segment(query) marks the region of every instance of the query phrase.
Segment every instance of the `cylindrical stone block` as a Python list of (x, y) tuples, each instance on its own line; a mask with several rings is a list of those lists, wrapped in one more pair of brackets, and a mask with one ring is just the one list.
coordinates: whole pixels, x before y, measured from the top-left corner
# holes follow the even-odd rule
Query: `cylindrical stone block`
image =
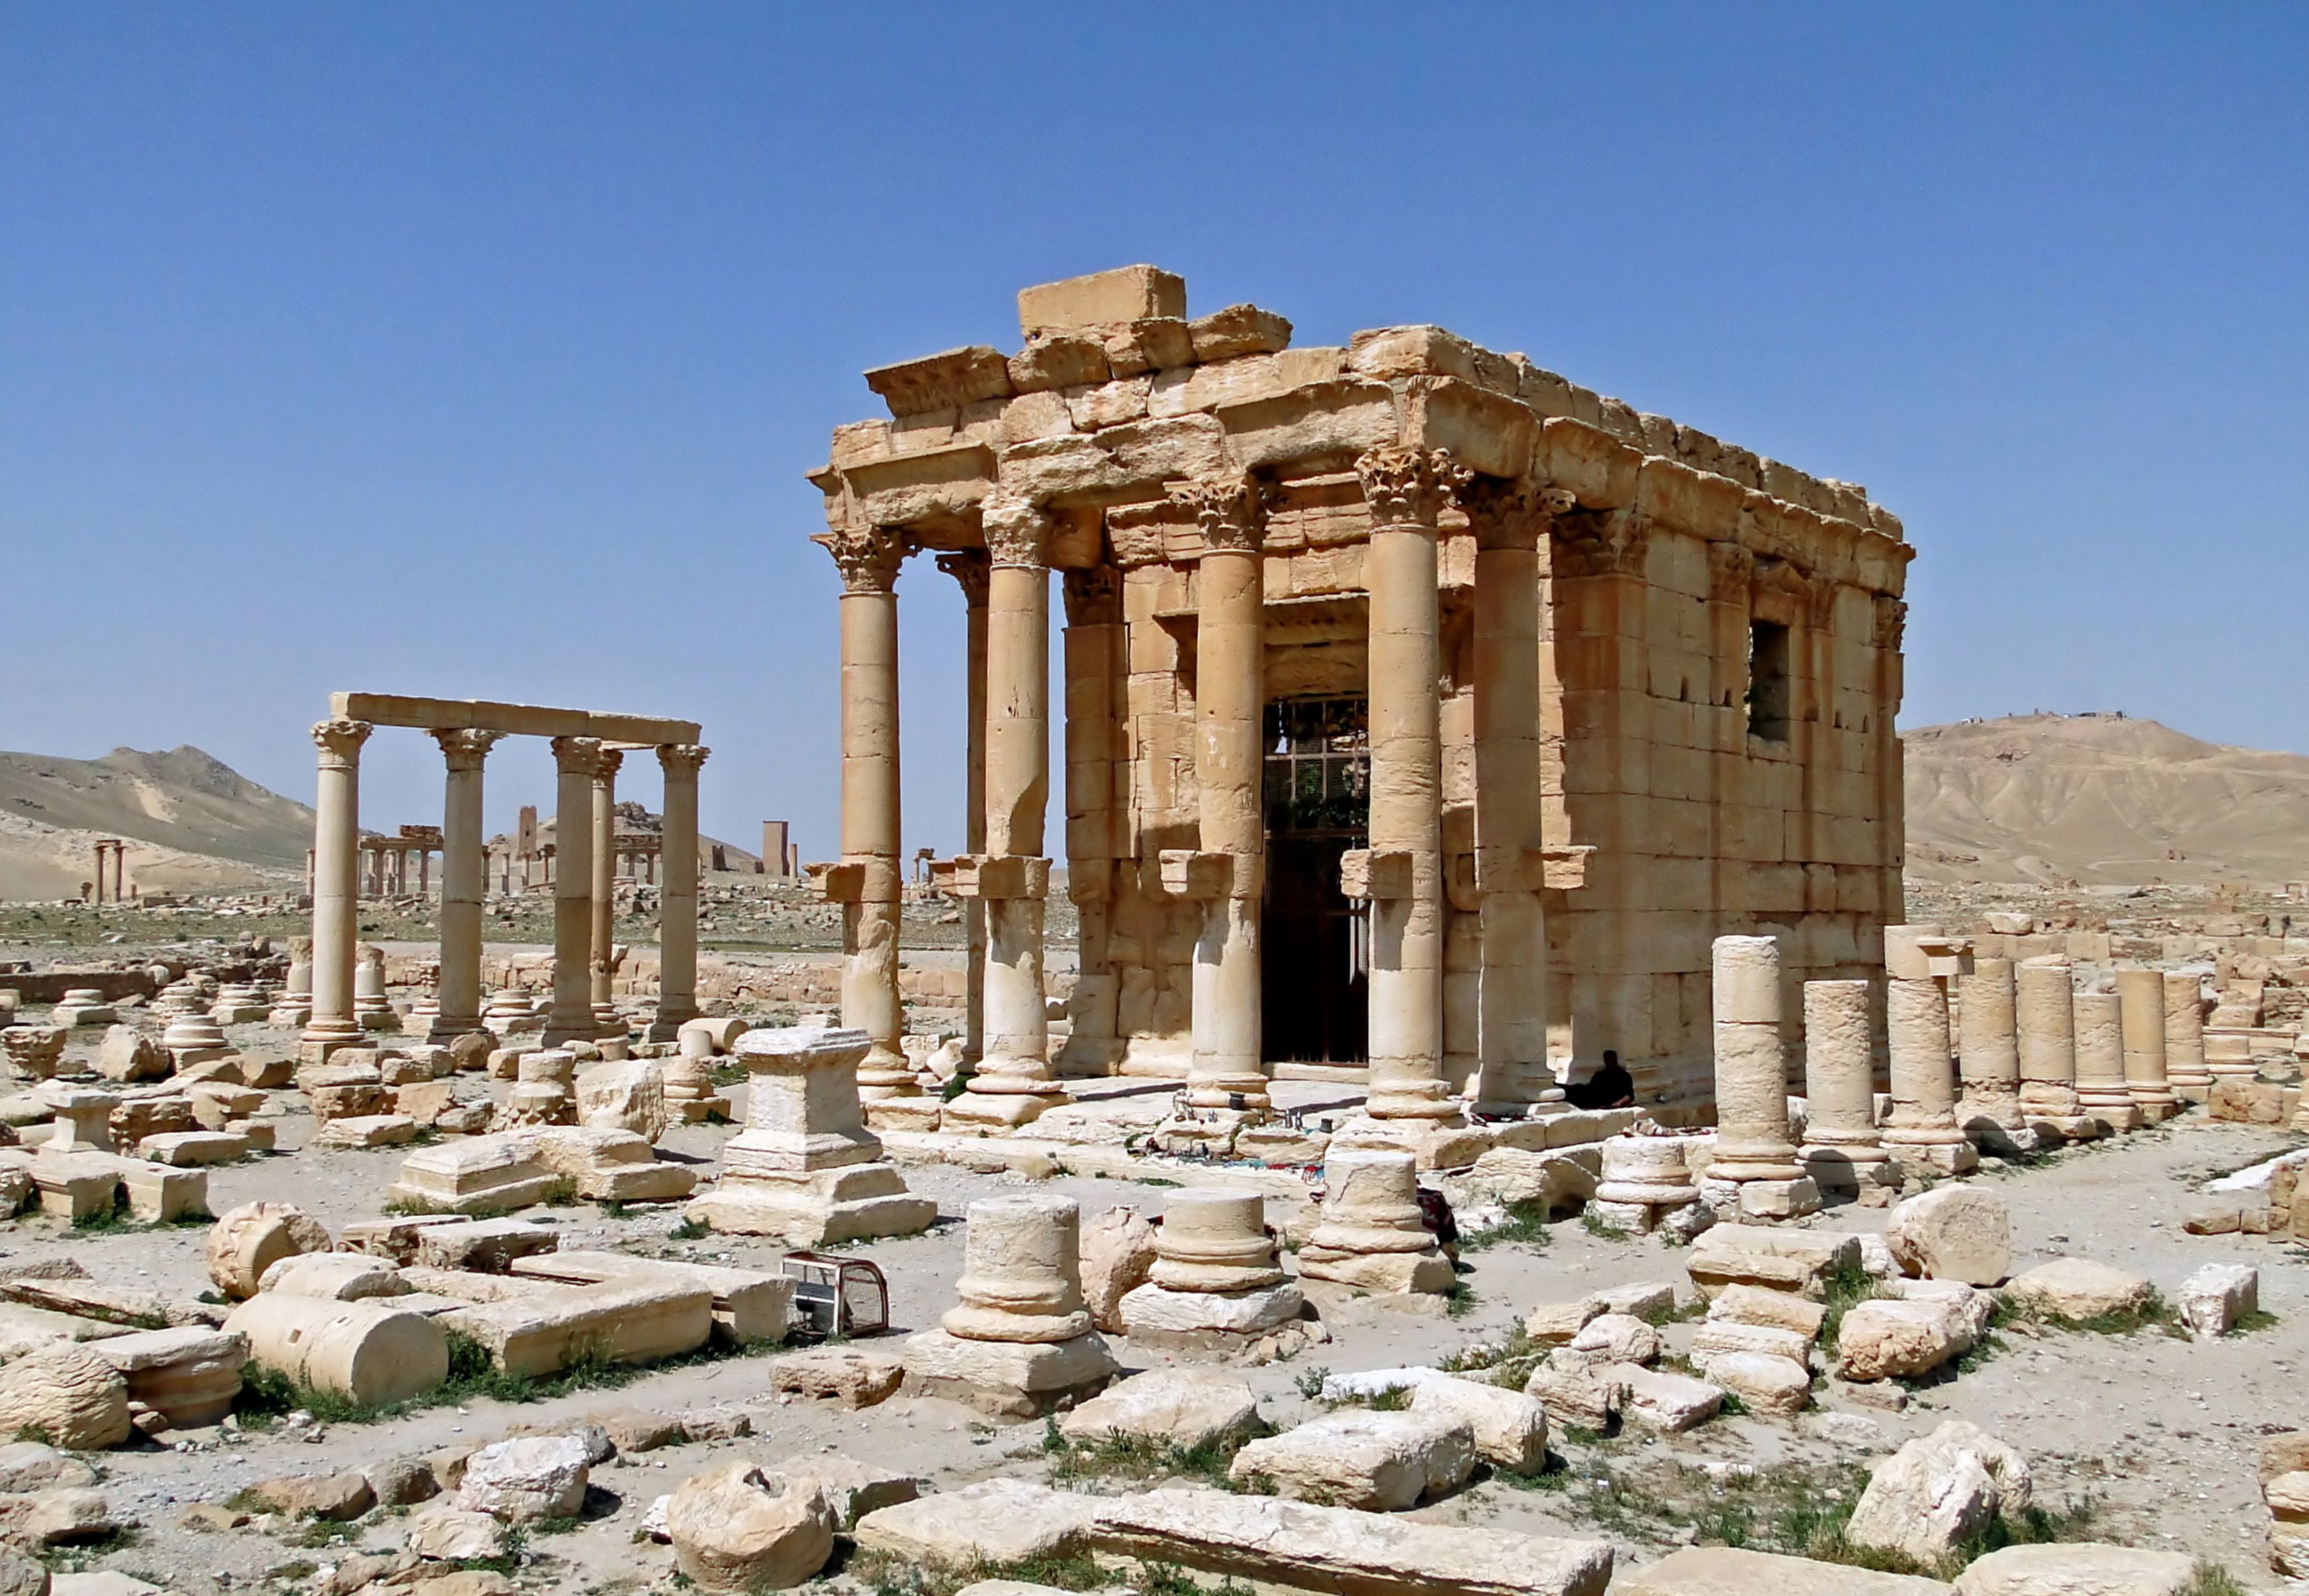
[(1255, 1193), (1202, 1192), (1179, 1194), (1167, 1204), (1156, 1236), (1157, 1257), (1150, 1274), (1154, 1284), (1170, 1290), (1209, 1293), (1249, 1290), (1276, 1284), (1285, 1277), (1276, 1260), (1275, 1245), (1266, 1228), (1264, 1197)]
[(2201, 975), (2194, 969), (2163, 972), (2167, 1080), (2177, 1095), (2201, 1101), (2210, 1091), (2212, 1077), (2206, 1062)]
[(326, 1229), (302, 1210), (289, 1203), (259, 1202), (231, 1209), (215, 1221), (205, 1242), (205, 1263), (210, 1278), (227, 1297), (238, 1300), (257, 1295), (264, 1272), (281, 1259), (300, 1254), (329, 1251), (333, 1244)]
[(1786, 1052), (1780, 1024), (1782, 1011), (1777, 940), (1767, 936), (1729, 936), (1717, 938), (1713, 945), (1714, 1054), (1718, 1149), (1708, 1176), (1720, 1180), (1793, 1179), (1801, 1177), (1788, 1113)]
[(1945, 989), (1938, 978), (1911, 979), (1894, 977), (1887, 980), (1886, 1010), (1891, 1107), (1881, 1132), (1882, 1142), (1890, 1147), (1950, 1145), (1967, 1141), (1954, 1117), (1955, 1086)]
[(376, 1299), (346, 1301), (265, 1292), (239, 1306), (227, 1319), (224, 1329), (246, 1338), (252, 1361), (284, 1375), (292, 1384), (371, 1405), (385, 1405), (415, 1397), (440, 1385), (449, 1373), (446, 1338), (442, 1327), (425, 1316), (380, 1306)]
[(2179, 1105), (2167, 1083), (2165, 981), (2161, 971), (2145, 968), (2119, 968), (2115, 976), (2120, 1010), (2123, 1071), (2129, 1092), (2136, 1107), (2152, 1122), (2168, 1117)]
[(1998, 956), (1976, 957), (1972, 971), (1960, 979), (1959, 1058), (1965, 1117), (1984, 1116), (2005, 1129), (2020, 1129), (2026, 1122), (2019, 1107), (2019, 1062), (2017, 1034), (2017, 994), (2013, 962)]
[(2113, 1117), (2123, 1128), (2130, 1128), (2135, 1121), (2135, 1106), (2124, 1074), (2122, 1013), (2117, 995), (2080, 992), (2074, 997), (2076, 1085), (2082, 1111), (2098, 1117)]
[(964, 1273), (956, 1284), (960, 1306), (943, 1316), (942, 1325), (951, 1334), (967, 1340), (1051, 1342), (1086, 1333), (1091, 1327), (1081, 1290), (1078, 1207), (1070, 1197), (1023, 1195), (980, 1200), (967, 1209)]
[(1345, 1252), (1423, 1252), (1433, 1244), (1418, 1203), (1415, 1160), (1411, 1154), (1374, 1149), (1355, 1149), (1330, 1153), (1323, 1168), (1326, 1186), (1319, 1222), (1308, 1244)]
[(1821, 980), (1804, 984), (1805, 1076), (1807, 1100), (1804, 1158), (1808, 1167), (1820, 1154), (1849, 1162), (1883, 1162), (1880, 1134), (1874, 1122), (1873, 1056), (1871, 1013), (1872, 986), (1867, 980)]
[(2022, 1109), (2026, 1114), (2057, 1118), (2073, 1117), (2077, 1112), (2073, 997), (2071, 964), (2064, 957), (2042, 956), (2027, 960), (2016, 967), (2016, 1019)]

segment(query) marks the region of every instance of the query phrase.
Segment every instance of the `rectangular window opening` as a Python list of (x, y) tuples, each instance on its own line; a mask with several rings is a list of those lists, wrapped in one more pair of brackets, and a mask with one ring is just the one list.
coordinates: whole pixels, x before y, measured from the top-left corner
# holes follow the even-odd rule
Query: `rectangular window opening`
[(1774, 742), (1786, 742), (1789, 733), (1790, 698), (1789, 627), (1777, 623), (1760, 621), (1751, 624), (1746, 702), (1748, 732), (1751, 736)]

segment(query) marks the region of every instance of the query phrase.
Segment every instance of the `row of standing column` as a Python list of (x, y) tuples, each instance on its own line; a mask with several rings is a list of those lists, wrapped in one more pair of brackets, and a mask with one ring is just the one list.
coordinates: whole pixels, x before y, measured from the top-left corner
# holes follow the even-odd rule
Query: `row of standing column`
[[(621, 756), (591, 738), (553, 738), (558, 801), (554, 996), (545, 1033), (548, 1043), (598, 1037), (604, 1023), (597, 1002), (615, 1019), (609, 983), (614, 962), (610, 927), (595, 911), (610, 902), (607, 884), (595, 882), (594, 860), (610, 857), (603, 829), (614, 824), (614, 774)], [(374, 729), (366, 722), (330, 720), (313, 728), (319, 754), (313, 875), (314, 932), (311, 1019), (301, 1040), (307, 1056), (316, 1057), (362, 1037), (352, 1006), (359, 881), (359, 753)], [(487, 865), (483, 823), (483, 769), (488, 753), (503, 734), (487, 729), (439, 729), (431, 733), (444, 753), (445, 770), (437, 1037), (481, 1031), (481, 920)], [(668, 1035), (696, 1014), (697, 772), (708, 751), (692, 745), (669, 745), (656, 749), (665, 779), (663, 850), (669, 876), (661, 896), (660, 997), (653, 1035)]]
[[(2165, 1118), (2181, 1105), (2181, 1093), (2207, 1087), (2199, 978), (2192, 972), (2120, 968), (2114, 994), (2076, 990), (2066, 959), (1967, 959), (1960, 944), (1930, 925), (1886, 927), (1885, 1032), (1891, 1108), (1878, 1118), (1868, 980), (1815, 980), (1803, 985), (1805, 1135), (1796, 1148), (1787, 1110), (1777, 945), (1771, 937), (1725, 936), (1714, 945), (1718, 1152), (1709, 1178), (1748, 1191), (1747, 1182), (1786, 1182), (1797, 1164), (1820, 1185), (1871, 1189), (1888, 1185), (1895, 1160), (1958, 1174), (1977, 1162), (1973, 1142), (2031, 1147), (2040, 1134), (2081, 1138)], [(1958, 997), (1959, 1042), (1950, 1048), (1950, 996)]]
[[(1373, 522), (1368, 555), (1371, 780), (1369, 848), (1350, 861), (1350, 878), (1371, 903), (1370, 1122), (1401, 1122), (1405, 1132), (1461, 1115), (1443, 1077), (1444, 861), (1440, 832), (1439, 531), (1442, 512), (1471, 482), (1446, 452), (1380, 449), (1357, 462)], [(1042, 979), (1043, 814), (1048, 797), (1048, 510), (999, 494), (982, 505), (987, 548), (940, 556), (970, 599), (968, 866), (956, 881), (969, 905), (971, 1051), (980, 1065), (947, 1117), (991, 1127), (1021, 1124), (1060, 1096), (1051, 1080)], [(1265, 1109), (1259, 927), (1265, 823), (1261, 789), (1264, 636), (1260, 491), (1248, 480), (1195, 487), (1180, 496), (1200, 521), (1205, 546), (1197, 577), (1197, 777), (1200, 845), (1165, 885), (1205, 905), (1194, 957), (1193, 1049), (1186, 1100), (1196, 1110)], [(1479, 780), (1477, 867), (1484, 971), (1479, 1006), (1477, 1104), (1490, 1113), (1511, 1113), (1561, 1098), (1547, 1071), (1540, 798), (1538, 545), (1551, 505), (1528, 486), (1487, 487), (1470, 502), (1478, 531), (1474, 707)], [(874, 1040), (859, 1079), (871, 1099), (914, 1090), (902, 1057), (897, 947), (901, 884), (895, 579), (908, 547), (897, 528), (838, 528), (821, 538), (842, 572), (843, 1020)]]

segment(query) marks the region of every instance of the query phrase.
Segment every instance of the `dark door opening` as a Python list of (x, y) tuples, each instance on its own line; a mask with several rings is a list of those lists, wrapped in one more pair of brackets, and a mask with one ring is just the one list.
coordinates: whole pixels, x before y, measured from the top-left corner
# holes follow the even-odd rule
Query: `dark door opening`
[(1368, 1063), (1366, 979), (1369, 963), (1368, 924), (1363, 907), (1341, 895), (1341, 857), (1347, 850), (1367, 846), (1369, 755), (1366, 700), (1358, 697), (1271, 702), (1265, 708), (1264, 790), (1267, 847), (1261, 927), (1264, 1050), (1270, 1062), (1354, 1065)]

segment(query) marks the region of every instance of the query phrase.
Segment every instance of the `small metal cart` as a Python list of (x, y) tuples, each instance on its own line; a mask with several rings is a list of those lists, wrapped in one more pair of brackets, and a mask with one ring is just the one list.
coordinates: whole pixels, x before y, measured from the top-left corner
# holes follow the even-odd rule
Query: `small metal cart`
[(782, 1272), (797, 1281), (793, 1305), (795, 1334), (820, 1339), (880, 1334), (889, 1329), (889, 1300), (886, 1279), (878, 1264), (863, 1259), (843, 1258), (814, 1251), (800, 1250), (788, 1253), (782, 1261)]

